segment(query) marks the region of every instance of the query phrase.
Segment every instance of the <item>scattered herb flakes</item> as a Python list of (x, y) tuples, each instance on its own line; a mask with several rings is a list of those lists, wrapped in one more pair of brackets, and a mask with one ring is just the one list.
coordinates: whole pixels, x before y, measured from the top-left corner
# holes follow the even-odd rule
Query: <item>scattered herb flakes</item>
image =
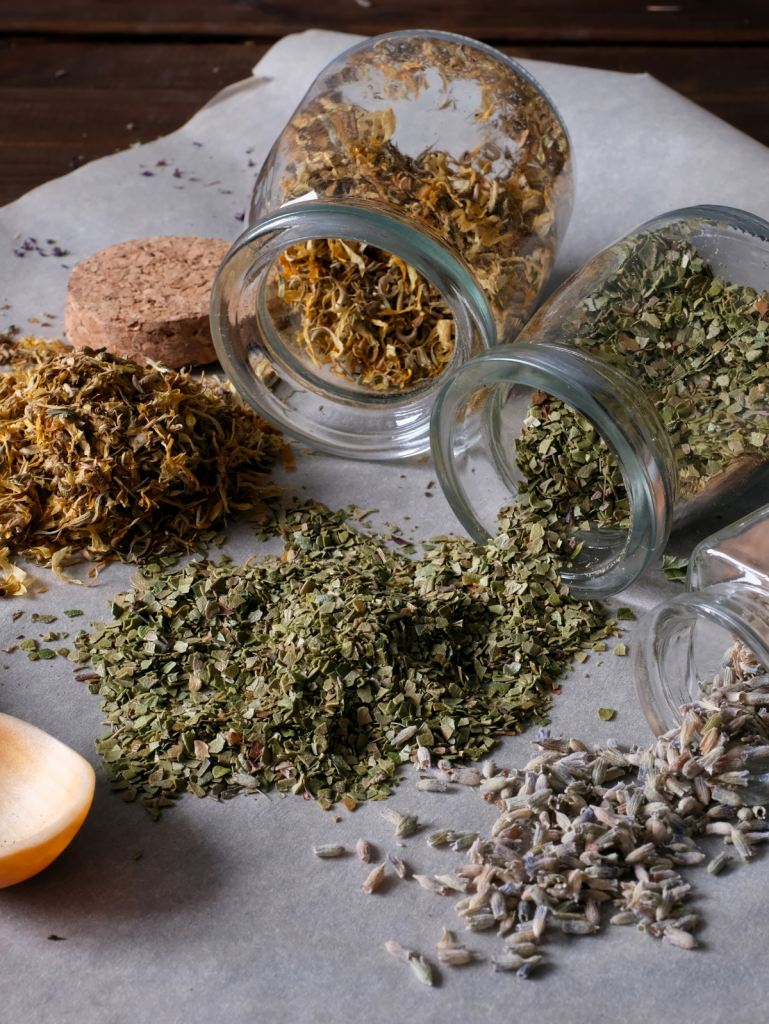
[(34, 612), (31, 617), (33, 622), (38, 622), (46, 624), (49, 624), (57, 620), (57, 616), (52, 614), (45, 614)]
[(84, 613), (81, 609), (68, 609), (70, 610), (65, 610), (63, 614), (70, 618), (81, 617)]
[(623, 641), (614, 646), (613, 654), (617, 656), (625, 656), (627, 653), (627, 648)]
[(662, 562), (662, 569), (667, 578), (672, 581), (677, 581), (684, 582), (686, 578), (689, 561), (687, 558), (664, 555)]
[[(678, 709), (679, 727), (657, 738), (649, 749), (636, 746), (624, 751), (612, 740), (591, 749), (578, 739), (553, 736), (549, 729), (540, 730), (533, 743), (538, 752), (524, 768), (499, 770), (491, 761), (485, 761), (480, 795), (501, 813), (490, 829), (472, 835), (467, 864), (454, 868), (454, 875), (413, 875), (422, 888), (442, 897), (457, 889), (466, 894), (452, 908), (468, 931), (496, 929), (506, 944), (491, 962), (494, 971), (515, 971), (523, 979), (542, 964), (549, 949), (561, 956), (563, 939), (551, 945), (552, 936), (590, 936), (606, 925), (629, 926), (650, 937), (688, 951), (699, 947), (695, 934), (702, 916), (691, 904), (691, 878), (680, 874), (681, 868), (701, 865), (714, 875), (730, 863), (750, 861), (759, 846), (769, 841), (765, 806), (756, 805), (755, 777), (768, 754), (766, 669), (739, 640), (725, 654), (718, 673)], [(437, 946), (440, 963), (468, 963), (467, 952), (446, 932)], [(724, 852), (709, 862), (698, 842), (702, 836), (720, 836), (733, 855)], [(426, 839), (431, 846), (446, 847), (459, 833), (444, 827)], [(414, 766), (436, 778), (453, 775), (443, 763), (423, 762)], [(385, 945), (391, 955), (405, 962), (418, 955), (392, 942)], [(601, 708), (598, 716), (611, 721), (615, 709)], [(747, 691), (755, 697), (748, 715), (743, 699)]]
[(622, 607), (617, 610), (616, 617), (618, 621), (636, 621), (637, 618), (634, 612), (630, 608)]
[[(81, 553), (95, 561), (120, 557), (131, 562), (190, 550), (213, 540), (226, 516), (262, 511), (265, 498), (280, 492), (264, 472), (280, 452), (282, 437), (244, 405), (227, 384), (202, 379), (155, 365), (148, 367), (114, 355), (31, 338), (0, 345), (0, 361), (11, 363), (11, 370), (0, 375), (0, 442), (0, 481), (4, 488), (0, 508), (0, 542), (9, 546), (0, 552), (2, 569), (13, 570), (17, 594), (25, 584), (26, 573), (2, 563), (10, 548), (40, 562), (51, 560), (52, 570), (64, 579), (63, 568)], [(5, 580), (0, 585), (5, 593), (13, 581)]]
[(616, 710), (611, 708), (599, 708), (598, 713), (600, 719), (604, 721), (609, 721), (613, 718), (616, 713)]
[(410, 560), (376, 533), (362, 533), (346, 522), (369, 514), (356, 508), (334, 512), (313, 502), (279, 511), (273, 523), (258, 525), (284, 536), (285, 552), (245, 567), (194, 561), (177, 572), (144, 567), (131, 578), (133, 590), (114, 599), (114, 621), (95, 624), (74, 641), (82, 662), (91, 659), (100, 678), (89, 687), (101, 695), (111, 733), (96, 744), (107, 774), (117, 787), (137, 789), (153, 816), (183, 790), (219, 798), (276, 785), (279, 792), (309, 793), (324, 808), (346, 796), (356, 800), (386, 798), (397, 784), (396, 769), (419, 746), (438, 749), (447, 760), (484, 758), (502, 734), (521, 731), (529, 721), (544, 723), (557, 681), (588, 639), (604, 630), (605, 613), (597, 603), (575, 601), (560, 581), (559, 568), (569, 532), (548, 513), (524, 504), (507, 510), (498, 536), (484, 548), (462, 538), (439, 538), (421, 558)]

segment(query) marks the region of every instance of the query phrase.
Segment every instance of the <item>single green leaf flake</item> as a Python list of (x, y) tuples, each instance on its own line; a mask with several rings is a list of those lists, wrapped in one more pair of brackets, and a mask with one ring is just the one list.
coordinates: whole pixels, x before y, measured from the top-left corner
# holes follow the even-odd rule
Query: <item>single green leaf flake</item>
[(616, 712), (615, 709), (607, 708), (599, 708), (598, 713), (600, 719), (604, 721), (610, 721), (614, 716)]
[(64, 611), (64, 615), (70, 618), (80, 617), (85, 613), (79, 609), (70, 609)]
[(636, 621), (636, 615), (630, 608), (622, 607), (617, 610), (616, 618), (620, 621)]
[(668, 579), (674, 581), (685, 581), (689, 562), (688, 558), (670, 556), (664, 555), (662, 562), (662, 569)]
[(621, 642), (615, 646), (613, 650), (613, 654), (617, 656), (625, 656), (627, 653), (627, 648), (625, 644)]

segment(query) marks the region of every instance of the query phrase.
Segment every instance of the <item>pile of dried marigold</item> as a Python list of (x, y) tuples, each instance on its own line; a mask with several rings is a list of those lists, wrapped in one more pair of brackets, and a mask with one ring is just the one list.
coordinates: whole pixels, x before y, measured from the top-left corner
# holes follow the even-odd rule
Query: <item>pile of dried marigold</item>
[(147, 366), (101, 351), (71, 348), (59, 342), (29, 338), (1, 345), (0, 358), (12, 368), (0, 376), (0, 545), (40, 562), (49, 560), (57, 575), (76, 552), (95, 562), (117, 558), (137, 562), (149, 556), (187, 551), (213, 538), (227, 516), (264, 510), (264, 499), (279, 492), (265, 472), (281, 449), (282, 437), (242, 403), (227, 383), (196, 378), (158, 365)]

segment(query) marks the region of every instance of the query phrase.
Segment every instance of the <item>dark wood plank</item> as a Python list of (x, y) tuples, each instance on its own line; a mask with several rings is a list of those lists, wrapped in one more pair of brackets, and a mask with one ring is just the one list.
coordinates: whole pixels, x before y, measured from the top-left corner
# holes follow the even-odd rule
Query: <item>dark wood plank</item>
[(88, 161), (119, 151), (138, 141), (151, 141), (180, 127), (221, 88), (246, 77), (268, 47), (228, 43), (164, 43), (140, 44), (73, 41), (0, 40), (0, 205), (11, 202), (29, 190)]
[(117, 41), (62, 38), (47, 39), (6, 37), (0, 40), (0, 88), (29, 86), (37, 88), (49, 88), (57, 91), (87, 88), (123, 89), (128, 88), (145, 91), (166, 89), (216, 91), (226, 85), (249, 76), (252, 67), (260, 60), (271, 44), (257, 44), (250, 40), (241, 42), (179, 41), (149, 41), (129, 38)]
[[(249, 45), (242, 42), (86, 41), (63, 38), (58, 40), (24, 39), (0, 40), (0, 204), (13, 200), (30, 189), (89, 160), (121, 150), (137, 140), (150, 141), (181, 126), (220, 88), (246, 77), (267, 48), (265, 44)], [(648, 72), (769, 146), (769, 46), (543, 46), (503, 46), (512, 55), (635, 73)]]
[(635, 74), (648, 73), (693, 101), (769, 147), (769, 46), (759, 46), (620, 46), (556, 46), (500, 47), (509, 55)]
[(84, 34), (126, 33), (151, 35), (178, 34), (280, 37), (288, 32), (319, 28), (368, 34), (427, 26), (498, 41), (657, 42), (746, 42), (769, 41), (769, 4), (764, 0), (683, 0), (679, 3), (649, 4), (639, 0), (417, 0), (314, 0), (310, 3), (288, 3), (281, 0), (4, 0), (0, 14), (0, 32), (48, 32)]

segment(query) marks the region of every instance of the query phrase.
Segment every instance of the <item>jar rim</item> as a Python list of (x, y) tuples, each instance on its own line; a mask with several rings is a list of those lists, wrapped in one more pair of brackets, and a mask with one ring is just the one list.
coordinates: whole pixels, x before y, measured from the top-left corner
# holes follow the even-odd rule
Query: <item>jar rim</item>
[[(547, 343), (518, 342), (500, 346), (456, 370), (444, 384), (433, 411), (431, 431), (433, 456), (441, 484), (451, 506), (466, 531), (480, 544), (489, 540), (490, 530), (476, 512), (480, 494), (465, 487), (457, 464), (455, 442), (465, 409), (484, 388), (516, 384), (555, 396), (590, 422), (597, 430), (617, 459), (631, 502), (631, 522), (623, 548), (596, 570), (560, 572), (562, 578), (576, 598), (601, 600), (630, 586), (661, 554), (670, 531), (676, 478), (671, 469), (674, 459), (668, 436), (655, 410), (650, 407), (643, 392), (615, 368), (580, 350), (568, 349)], [(491, 444), (488, 431), (482, 442), (484, 459), (489, 457)]]
[[(405, 214), (372, 201), (315, 199), (285, 206), (246, 229), (235, 242), (218, 270), (211, 293), (210, 318), (213, 340), (221, 364), (240, 395), (263, 417), (286, 433), (317, 450), (362, 459), (388, 459), (419, 455), (429, 450), (430, 410), (449, 368), (420, 387), (385, 397), (375, 391), (344, 391), (306, 374), (300, 378), (295, 364), (279, 363), (285, 380), (313, 394), (300, 410), (292, 393), (283, 402), (255, 372), (246, 354), (254, 343), (253, 319), (257, 314), (257, 294), (265, 275), (280, 254), (294, 244), (317, 238), (336, 237), (367, 243), (401, 258), (438, 289), (452, 312), (456, 327), (453, 367), (495, 345), (497, 338), (492, 312), (477, 279), (465, 261), (431, 227), (413, 224)], [(342, 419), (330, 426), (330, 411)], [(265, 358), (274, 354), (265, 350)]]
[(727, 581), (709, 586), (700, 591), (690, 589), (654, 606), (641, 621), (633, 649), (633, 665), (637, 695), (648, 723), (656, 735), (662, 735), (677, 723), (680, 704), (672, 695), (673, 680), (668, 679), (660, 659), (666, 635), (671, 635), (674, 630), (702, 619), (727, 631), (745, 644), (765, 666), (769, 667), (769, 643), (764, 633), (756, 630), (747, 619), (746, 611), (758, 597), (763, 605), (756, 610), (765, 618), (769, 609), (766, 594), (746, 581)]
[[(643, 231), (651, 231), (668, 224), (693, 218), (726, 222), (728, 226), (745, 232), (765, 241), (769, 241), (769, 222), (757, 215), (739, 208), (715, 204), (699, 204), (689, 207), (682, 207), (655, 216), (641, 224), (630, 233), (634, 235)], [(628, 236), (622, 236), (615, 244)]]

